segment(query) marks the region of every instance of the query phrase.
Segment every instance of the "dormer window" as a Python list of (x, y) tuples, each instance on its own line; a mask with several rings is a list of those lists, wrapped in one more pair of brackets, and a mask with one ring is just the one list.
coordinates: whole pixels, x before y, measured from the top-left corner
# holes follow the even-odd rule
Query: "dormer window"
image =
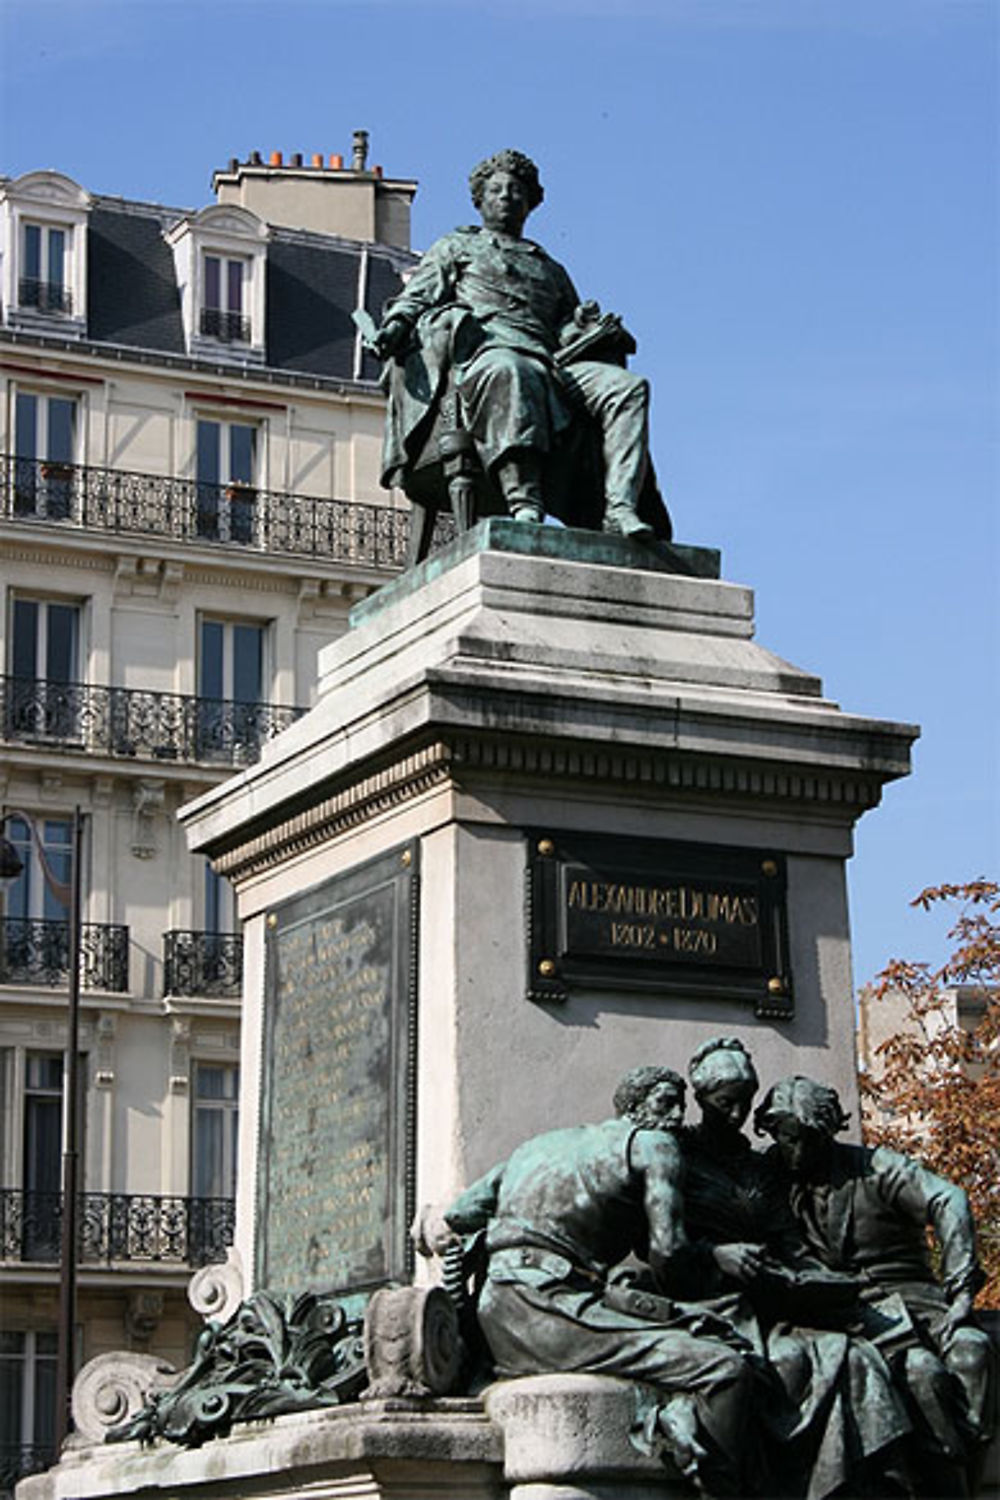
[(18, 305), (50, 313), (67, 314), (72, 312), (72, 294), (67, 282), (67, 243), (71, 240), (72, 229), (24, 221), (22, 228), (22, 252)]
[(0, 256), (4, 318), (8, 325), (61, 336), (82, 336), (86, 333), (87, 223), (91, 202), (90, 196), (72, 180), (51, 170), (28, 173), (0, 189)]
[(201, 334), (227, 342), (251, 343), (251, 320), (246, 314), (246, 289), (250, 280), (250, 265), (245, 259), (206, 254), (204, 258), (203, 273), (204, 303), (201, 310)]
[(265, 287), (267, 242), (270, 232), (266, 224), (248, 209), (214, 205), (176, 223), (166, 235), (173, 251), (189, 352), (213, 360), (263, 364), (265, 352)]

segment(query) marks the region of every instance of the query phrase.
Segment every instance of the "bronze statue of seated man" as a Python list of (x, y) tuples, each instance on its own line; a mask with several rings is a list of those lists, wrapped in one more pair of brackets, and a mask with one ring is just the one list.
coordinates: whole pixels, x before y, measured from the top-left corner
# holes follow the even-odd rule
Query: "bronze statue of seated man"
[(385, 382), (389, 393), (382, 480), (386, 487), (401, 486), (417, 506), (432, 511), (441, 505), (448, 480), (460, 480), (451, 497), (465, 496), (460, 524), (468, 525), (480, 514), (508, 512), (515, 520), (538, 523), (548, 513), (569, 524), (640, 539), (671, 537), (671, 522), (653, 475), (648, 442), (649, 383), (624, 367), (635, 343), (616, 317), (600, 314), (595, 303), (581, 303), (566, 269), (522, 233), (527, 217), (544, 197), (535, 164), (518, 151), (504, 150), (480, 164), (469, 177), (472, 195), (483, 225), (460, 228), (441, 238), (426, 252), (403, 291), (387, 306), (381, 326), (369, 339), (371, 348), (387, 362)]

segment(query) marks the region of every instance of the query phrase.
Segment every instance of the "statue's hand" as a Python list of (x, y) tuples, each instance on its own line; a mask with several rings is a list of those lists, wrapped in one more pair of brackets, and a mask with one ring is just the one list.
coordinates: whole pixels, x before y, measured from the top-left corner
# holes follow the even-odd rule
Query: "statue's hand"
[(388, 359), (401, 351), (409, 340), (411, 329), (409, 322), (402, 318), (389, 318), (376, 332), (372, 350), (382, 359)]
[(410, 1234), (418, 1253), (427, 1258), (435, 1255), (442, 1256), (449, 1249), (461, 1243), (461, 1238), (448, 1223), (441, 1205), (427, 1204), (420, 1208), (410, 1229)]
[(712, 1255), (721, 1273), (743, 1284), (751, 1282), (761, 1273), (765, 1259), (765, 1251), (763, 1245), (744, 1243), (734, 1243), (713, 1247)]

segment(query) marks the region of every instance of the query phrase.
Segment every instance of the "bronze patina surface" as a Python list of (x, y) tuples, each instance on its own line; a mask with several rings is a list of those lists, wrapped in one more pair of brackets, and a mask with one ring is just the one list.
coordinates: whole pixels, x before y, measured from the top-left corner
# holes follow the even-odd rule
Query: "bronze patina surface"
[(535, 1000), (564, 1000), (573, 987), (601, 987), (658, 993), (701, 994), (753, 1002), (758, 1016), (791, 1017), (793, 1006), (786, 909), (786, 861), (780, 851), (764, 850), (537, 830), (528, 835), (528, 995)]
[(416, 845), (393, 850), (279, 907), (269, 915), (260, 1142), (257, 1187), (257, 1284), (294, 1292), (320, 1288), (349, 1296), (407, 1276), (410, 1264), (406, 1230), (412, 1211), (412, 1044), (415, 998)]

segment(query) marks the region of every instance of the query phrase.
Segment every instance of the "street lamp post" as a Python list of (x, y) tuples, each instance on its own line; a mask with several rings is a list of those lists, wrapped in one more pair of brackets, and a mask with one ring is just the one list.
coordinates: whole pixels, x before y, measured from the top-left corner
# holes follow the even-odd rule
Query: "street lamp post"
[(79, 1035), (82, 891), (83, 815), (78, 805), (74, 813), (72, 882), (69, 925), (69, 961), (67, 1059), (64, 1096), (64, 1147), (62, 1169), (62, 1191), (63, 1207), (60, 1267), (60, 1304), (57, 1353), (57, 1384), (56, 1445), (59, 1452), (70, 1429), (72, 1388), (74, 1376), (73, 1350), (76, 1310), (78, 1197), (79, 1193), (79, 1143), (78, 1116), (79, 1084)]

